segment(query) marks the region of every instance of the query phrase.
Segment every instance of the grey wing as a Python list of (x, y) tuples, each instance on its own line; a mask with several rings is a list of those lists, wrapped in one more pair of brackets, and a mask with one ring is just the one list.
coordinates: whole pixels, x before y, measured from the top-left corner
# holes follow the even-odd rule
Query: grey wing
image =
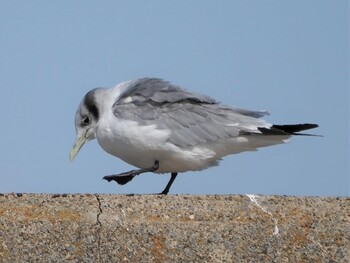
[[(222, 106), (209, 97), (192, 93), (186, 92), (178, 88), (172, 91), (156, 89), (155, 93), (141, 88), (141, 91), (135, 90), (117, 102), (113, 107), (113, 112), (118, 118), (135, 121), (142, 125), (150, 125), (155, 124), (159, 129), (163, 129), (171, 131), (169, 142), (180, 147), (193, 146), (202, 143), (210, 142), (226, 138), (235, 137), (243, 133), (260, 133), (257, 127), (269, 127), (270, 125), (263, 120), (256, 118), (266, 114), (266, 112), (244, 110)], [(177, 101), (175, 98), (174, 94), (176, 94)]]
[(141, 103), (145, 101), (151, 101), (157, 103), (172, 103), (182, 101), (187, 101), (207, 103), (212, 104), (217, 102), (213, 99), (208, 96), (187, 91), (177, 86), (173, 85), (166, 81), (160, 79), (154, 78), (144, 78), (131, 82), (130, 86), (121, 94), (115, 104), (122, 104), (126, 101), (130, 102), (130, 97), (134, 103)]

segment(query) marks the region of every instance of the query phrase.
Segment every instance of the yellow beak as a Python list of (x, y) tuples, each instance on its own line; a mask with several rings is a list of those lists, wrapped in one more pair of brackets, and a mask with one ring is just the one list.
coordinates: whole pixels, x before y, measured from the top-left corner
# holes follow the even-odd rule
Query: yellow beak
[(73, 161), (76, 156), (77, 155), (79, 151), (86, 142), (88, 139), (85, 135), (87, 134), (85, 133), (78, 138), (77, 139), (71, 151), (70, 152), (69, 158), (71, 162), (72, 161)]

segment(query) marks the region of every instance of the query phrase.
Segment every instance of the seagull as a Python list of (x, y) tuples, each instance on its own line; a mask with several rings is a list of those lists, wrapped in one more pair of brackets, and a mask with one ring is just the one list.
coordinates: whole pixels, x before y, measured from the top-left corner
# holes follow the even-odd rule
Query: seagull
[(309, 123), (289, 125), (274, 125), (260, 118), (270, 114), (266, 111), (258, 111), (226, 106), (208, 96), (191, 92), (158, 78), (142, 78), (140, 79), (123, 82), (112, 88), (97, 88), (90, 91), (85, 95), (77, 110), (75, 118), (76, 140), (70, 154), (71, 162), (85, 143), (96, 138), (101, 147), (108, 153), (119, 158), (138, 169), (118, 174), (102, 177), (109, 182), (114, 181), (121, 185), (128, 183), (136, 176), (147, 172), (151, 172), (159, 174), (170, 173), (171, 177), (165, 188), (160, 194), (167, 195), (178, 174), (189, 171), (198, 171), (217, 165), (224, 156), (240, 153), (246, 151), (255, 151), (259, 148), (285, 143), (291, 135), (310, 135), (299, 132), (318, 127), (318, 125)]

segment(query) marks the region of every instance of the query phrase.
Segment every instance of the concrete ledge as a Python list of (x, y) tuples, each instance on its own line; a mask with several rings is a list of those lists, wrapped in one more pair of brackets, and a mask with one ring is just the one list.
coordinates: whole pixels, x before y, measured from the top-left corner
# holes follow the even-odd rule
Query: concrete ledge
[(127, 196), (123, 195), (59, 195), (37, 194), (0, 194), (0, 262), (350, 262), (350, 198), (287, 197), (275, 196), (240, 195), (222, 196), (196, 196), (174, 195), (166, 196), (144, 195)]

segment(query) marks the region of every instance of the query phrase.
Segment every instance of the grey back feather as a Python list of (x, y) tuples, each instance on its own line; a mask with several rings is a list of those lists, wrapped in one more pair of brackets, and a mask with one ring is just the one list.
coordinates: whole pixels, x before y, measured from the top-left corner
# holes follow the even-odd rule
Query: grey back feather
[(199, 94), (191, 93), (184, 90), (177, 86), (173, 85), (166, 81), (160, 79), (154, 78), (144, 78), (136, 81), (125, 91), (121, 94), (116, 104), (122, 104), (124, 99), (131, 96), (134, 100), (134, 103), (140, 102), (144, 102), (146, 100), (152, 101), (158, 103), (171, 103), (188, 100), (194, 102), (211, 103), (209, 104), (217, 103), (216, 101), (208, 96)]
[(172, 131), (168, 142), (180, 147), (193, 146), (202, 143), (209, 142), (231, 137), (235, 137), (242, 133), (260, 133), (256, 127), (267, 127), (267, 123), (263, 120), (257, 119), (269, 113), (262, 111), (253, 111), (242, 109), (223, 106), (213, 99), (207, 96), (186, 91), (165, 81), (158, 79), (151, 79), (145, 78), (135, 82), (123, 93), (120, 96), (113, 106), (113, 111), (116, 116), (121, 119), (137, 121), (141, 125), (147, 125), (156, 124), (159, 129), (164, 129)]

